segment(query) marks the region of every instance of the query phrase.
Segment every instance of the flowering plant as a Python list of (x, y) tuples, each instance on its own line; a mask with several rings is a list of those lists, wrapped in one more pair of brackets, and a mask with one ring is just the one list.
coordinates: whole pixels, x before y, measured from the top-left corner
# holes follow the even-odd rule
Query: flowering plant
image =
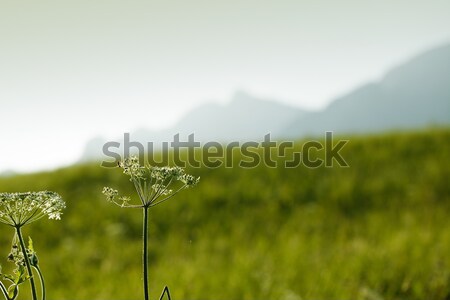
[[(198, 183), (200, 178), (185, 173), (183, 169), (179, 167), (158, 167), (147, 165), (141, 166), (137, 157), (131, 157), (125, 159), (117, 164), (123, 169), (123, 173), (129, 176), (137, 193), (139, 200), (137, 204), (132, 204), (132, 199), (128, 196), (120, 196), (118, 191), (109, 187), (104, 187), (103, 193), (108, 201), (125, 208), (141, 208), (143, 211), (143, 273), (144, 297), (145, 300), (149, 300), (148, 281), (148, 213), (149, 208), (159, 204), (168, 200), (181, 191), (194, 186)], [(167, 285), (163, 291), (160, 300), (166, 292), (170, 300), (170, 294)]]
[(27, 249), (25, 245), (22, 233), (22, 227), (46, 216), (50, 219), (54, 219), (59, 220), (65, 205), (60, 195), (54, 192), (46, 191), (38, 192), (14, 193), (0, 193), (0, 222), (14, 228), (15, 230), (11, 251), (8, 257), (9, 260), (15, 263), (16, 267), (13, 275), (2, 274), (0, 267), (0, 279), (9, 281), (12, 284), (7, 288), (0, 280), (0, 289), (7, 300), (13, 300), (17, 298), (19, 290), (19, 285), (28, 280), (31, 286), (32, 299), (37, 300), (36, 288), (32, 271), (32, 267), (36, 270), (40, 280), (42, 293), (41, 300), (46, 300), (45, 288), (43, 276), (39, 267), (36, 253), (33, 248), (31, 237)]

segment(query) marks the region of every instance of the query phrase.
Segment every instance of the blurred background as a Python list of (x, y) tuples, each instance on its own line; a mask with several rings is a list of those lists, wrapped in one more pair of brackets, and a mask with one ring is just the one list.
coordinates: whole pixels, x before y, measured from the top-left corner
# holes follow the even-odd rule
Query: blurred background
[[(73, 164), (82, 157), (88, 142), (98, 137), (115, 140), (125, 132), (168, 129), (175, 126), (193, 110), (205, 105), (244, 106), (237, 92), (243, 92), (257, 100), (266, 99), (299, 111), (317, 112), (326, 109), (339, 98), (347, 96), (362, 86), (378, 84), (377, 89), (365, 91), (359, 98), (374, 97), (366, 103), (355, 98), (353, 102), (369, 111), (371, 106), (383, 104), (383, 111), (391, 118), (390, 108), (404, 114), (421, 102), (438, 101), (431, 97), (410, 100), (406, 106), (400, 107), (378, 94), (389, 88), (395, 93), (409, 84), (417, 88), (435, 88), (422, 80), (447, 80), (444, 73), (429, 73), (449, 71), (440, 61), (448, 61), (444, 53), (436, 53), (418, 61), (410, 61), (427, 52), (446, 46), (450, 41), (449, 1), (397, 1), (393, 2), (327, 1), (166, 1), (39, 1), (2, 1), (0, 10), (1, 58), (0, 87), (2, 142), (0, 171), (28, 172)], [(421, 125), (443, 120), (431, 115)], [(448, 118), (448, 106), (440, 113)], [(429, 109), (441, 109), (429, 103)], [(341, 108), (351, 114), (357, 111)], [(272, 131), (288, 132), (274, 127)], [(289, 135), (297, 135), (295, 128)], [(26, 152), (34, 155), (17, 155)], [(402, 119), (396, 125), (404, 125)]]
[[(297, 151), (307, 138), (323, 139), (325, 131), (333, 131), (336, 137), (350, 140), (341, 153), (351, 167), (283, 169), (283, 157), (277, 157), (279, 168), (191, 168), (187, 171), (202, 178), (200, 185), (151, 211), (150, 270), (151, 295), (156, 299), (165, 284), (170, 286), (174, 299), (450, 299), (450, 162), (450, 2), (446, 1), (189, 1), (0, 1), (0, 192), (51, 189), (61, 194), (68, 204), (61, 222), (41, 221), (24, 230), (32, 236), (48, 280), (48, 299), (140, 299), (140, 213), (111, 206), (100, 193), (104, 185), (120, 188), (125, 193), (134, 193), (120, 170), (100, 168), (103, 144), (108, 141), (122, 141), (124, 132), (140, 143), (171, 141), (177, 132), (184, 141), (191, 132), (201, 142), (261, 141), (268, 132), (275, 139), (297, 141)], [(7, 262), (12, 232), (4, 225), (0, 229), (0, 262), (4, 270), (13, 267)], [(20, 299), (27, 299), (28, 291), (23, 287)]]

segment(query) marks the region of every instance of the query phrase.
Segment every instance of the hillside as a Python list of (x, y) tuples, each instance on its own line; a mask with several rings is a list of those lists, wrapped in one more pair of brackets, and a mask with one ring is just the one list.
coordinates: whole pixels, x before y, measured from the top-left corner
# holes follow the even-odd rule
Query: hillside
[[(242, 91), (237, 91), (233, 96), (229, 104), (223, 105), (212, 103), (208, 103), (200, 106), (193, 109), (177, 122), (173, 127), (157, 131), (142, 128), (130, 133), (131, 141), (138, 141), (145, 146), (149, 142), (153, 142), (155, 148), (160, 148), (162, 142), (168, 142), (173, 141), (174, 134), (180, 134), (180, 140), (185, 141), (191, 133), (195, 133), (195, 140), (205, 143), (211, 141), (223, 142), (240, 141), (261, 141), (266, 134), (278, 132), (286, 127), (298, 117), (306, 113), (306, 111), (290, 106), (281, 103), (272, 99), (257, 98)], [(102, 146), (107, 141), (100, 137), (96, 137), (88, 142), (80, 160), (87, 161), (103, 157)], [(123, 136), (117, 136), (117, 140), (123, 145)]]
[(298, 116), (297, 120), (277, 134), (286, 137), (295, 137), (307, 135), (320, 135), (327, 131), (334, 131), (338, 133), (358, 133), (378, 132), (386, 130), (401, 129), (422, 128), (435, 125), (450, 124), (450, 45), (446, 45), (424, 53), (397, 67), (388, 72), (381, 81), (369, 83), (332, 102), (325, 110)]
[[(150, 278), (151, 298), (156, 299), (165, 284), (169, 285), (174, 299), (448, 299), (450, 295), (450, 188), (447, 181), (450, 176), (450, 130), (383, 135), (361, 138), (352, 137), (342, 152), (350, 167), (309, 169), (302, 167), (294, 169), (258, 167), (254, 169), (230, 168), (209, 169), (205, 168), (188, 170), (201, 178), (200, 185), (151, 210), (150, 247)], [(101, 192), (104, 185), (116, 187), (125, 193), (132, 191), (128, 179), (117, 169), (104, 169), (94, 163), (70, 167), (51, 172), (0, 178), (0, 191), (52, 190), (61, 194), (68, 204), (61, 221), (42, 220), (25, 228), (25, 235), (31, 234), (47, 281), (49, 299), (141, 299), (140, 250), (141, 212), (136, 210), (125, 210), (106, 202)], [(6, 269), (12, 229), (0, 225), (0, 262)], [(21, 299), (26, 299), (27, 291), (21, 290)]]
[(177, 123), (176, 128), (177, 132), (186, 136), (190, 133), (195, 132), (200, 141), (234, 141), (251, 140), (257, 138), (261, 139), (266, 133), (279, 131), (284, 128), (297, 117), (306, 113), (305, 111), (280, 103), (275, 100), (261, 99), (250, 95), (241, 91), (237, 91), (234, 95), (228, 105), (222, 106), (213, 104), (205, 105), (193, 110)]

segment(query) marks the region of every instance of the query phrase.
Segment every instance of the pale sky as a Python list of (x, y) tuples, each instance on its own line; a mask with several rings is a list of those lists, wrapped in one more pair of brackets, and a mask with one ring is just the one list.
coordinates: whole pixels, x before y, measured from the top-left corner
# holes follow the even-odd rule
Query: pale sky
[(335, 98), (368, 81), (380, 79), (387, 70), (421, 52), (450, 41), (450, 1), (425, 0), (331, 1), (274, 0), (180, 1), (147, 1), (42, 0), (38, 1), (0, 0), (0, 171), (10, 169), (25, 172), (51, 168), (72, 163), (79, 158), (87, 141), (98, 135), (113, 138), (138, 128), (161, 128), (169, 126), (190, 109), (208, 101), (227, 102), (237, 89), (244, 90), (256, 96), (275, 98), (292, 105), (308, 109), (321, 109)]

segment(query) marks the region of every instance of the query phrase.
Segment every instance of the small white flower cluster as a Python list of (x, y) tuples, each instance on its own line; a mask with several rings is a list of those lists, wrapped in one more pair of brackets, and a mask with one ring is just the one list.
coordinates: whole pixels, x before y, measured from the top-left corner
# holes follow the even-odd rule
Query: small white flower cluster
[(180, 181), (186, 185), (186, 187), (190, 187), (194, 186), (198, 183), (200, 178), (185, 173), (183, 169), (179, 167), (155, 167), (147, 166), (150, 172), (150, 177), (154, 178), (162, 182), (166, 182), (170, 180), (176, 180)]
[(62, 214), (62, 210), (66, 207), (64, 202), (60, 195), (54, 192), (46, 191), (41, 191), (39, 192), (13, 193), (0, 193), (0, 222), (15, 227), (20, 227), (35, 221), (45, 216), (46, 216), (50, 219), (54, 219), (59, 220)]
[(118, 191), (109, 187), (104, 187), (102, 192), (106, 197), (108, 202), (111, 202), (116, 204), (122, 207), (126, 207), (128, 203), (131, 199), (129, 197), (123, 196), (119, 196), (119, 195)]
[[(137, 157), (133, 156), (124, 160), (119, 163), (119, 167), (123, 168), (123, 173), (130, 176), (130, 181), (132, 181), (135, 187), (141, 201), (141, 205), (129, 205), (130, 197), (119, 196), (118, 191), (109, 187), (104, 187), (103, 192), (109, 202), (112, 202), (122, 207), (148, 207), (156, 205), (167, 200), (183, 189), (195, 186), (198, 183), (200, 178), (185, 173), (183, 169), (179, 167), (156, 167), (148, 165), (141, 166)], [(168, 187), (175, 185), (178, 180), (182, 184), (174, 191)]]
[(102, 192), (106, 197), (108, 202), (112, 202), (118, 195), (118, 191), (109, 187), (104, 187)]
[(118, 165), (123, 169), (123, 173), (130, 176), (130, 180), (135, 179), (133, 178), (140, 179), (144, 178), (145, 174), (145, 170), (144, 168), (140, 166), (138, 157), (134, 156), (133, 157), (120, 161)]

